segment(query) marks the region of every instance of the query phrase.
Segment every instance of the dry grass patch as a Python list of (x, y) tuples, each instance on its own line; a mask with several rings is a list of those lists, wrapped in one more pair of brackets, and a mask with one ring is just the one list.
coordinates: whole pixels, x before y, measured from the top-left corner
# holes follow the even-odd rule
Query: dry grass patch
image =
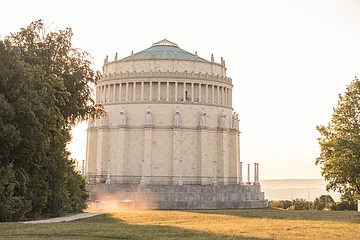
[(269, 209), (260, 209), (256, 210), (224, 210), (202, 211), (142, 211), (118, 212), (70, 222), (62, 223), (40, 224), (4, 223), (0, 224), (0, 239), (48, 239), (52, 240), (69, 239), (168, 239), (198, 239), (202, 240), (215, 239), (250, 239), (254, 240), (269, 239), (359, 239), (360, 233), (360, 213), (352, 212), (293, 211), (285, 211)]

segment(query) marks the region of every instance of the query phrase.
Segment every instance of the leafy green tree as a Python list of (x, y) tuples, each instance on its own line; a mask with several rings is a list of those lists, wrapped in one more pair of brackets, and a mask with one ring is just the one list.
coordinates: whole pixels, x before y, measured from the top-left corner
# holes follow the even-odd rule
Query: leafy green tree
[(330, 209), (334, 210), (334, 208), (336, 205), (336, 204), (333, 199), (330, 195), (322, 195), (318, 198), (319, 197), (315, 198), (315, 199), (313, 203), (313, 209), (316, 210), (321, 210)]
[(91, 95), (90, 85), (95, 83), (99, 74), (91, 69), (91, 59), (89, 54), (78, 49), (73, 48), (71, 44), (72, 33), (71, 29), (60, 30), (56, 32), (46, 32), (42, 20), (31, 23), (29, 27), (21, 29), (19, 33), (14, 33), (4, 41), (0, 41), (0, 172), (1, 176), (0, 185), (0, 221), (14, 221), (31, 218), (58, 216), (68, 212), (75, 212), (82, 211), (86, 206), (87, 193), (85, 187), (85, 181), (74, 169), (74, 162), (66, 148), (67, 144), (71, 139), (71, 127), (96, 112)]
[(321, 136), (318, 140), (320, 146), (321, 152), (320, 156), (316, 160), (316, 165), (320, 165), (322, 170), (322, 174), (328, 183), (327, 190), (331, 190), (338, 191), (342, 196), (346, 195), (351, 196), (350, 201), (355, 201), (360, 198), (360, 81), (356, 78), (347, 86), (346, 91), (343, 95), (339, 94), (338, 105), (333, 108), (333, 113), (331, 121), (325, 126), (317, 126), (317, 130), (320, 132)]

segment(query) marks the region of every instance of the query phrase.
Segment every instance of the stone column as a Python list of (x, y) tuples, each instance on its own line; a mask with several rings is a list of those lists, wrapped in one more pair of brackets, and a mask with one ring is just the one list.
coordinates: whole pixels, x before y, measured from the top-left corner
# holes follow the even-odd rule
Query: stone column
[(102, 86), (103, 90), (102, 92), (103, 96), (103, 103), (105, 103), (106, 99), (106, 91), (105, 86), (107, 85), (104, 85)]
[(256, 171), (256, 177), (255, 181), (258, 185), (259, 183), (259, 163), (255, 163)]
[(202, 98), (201, 93), (201, 84), (199, 82), (199, 102), (201, 102), (201, 96)]
[(206, 100), (205, 98), (205, 103), (208, 103), (208, 84), (205, 85), (206, 89), (205, 94)]
[(228, 99), (227, 96), (228, 98), (227, 92), (227, 88), (224, 88), (224, 105), (228, 105)]
[(167, 84), (166, 87), (166, 101), (169, 101), (169, 82), (165, 83)]
[(158, 96), (157, 100), (160, 101), (161, 99), (161, 93), (160, 95), (161, 91), (161, 83), (159, 80), (158, 85)]
[(141, 82), (141, 101), (144, 101), (144, 82)]
[(133, 101), (136, 101), (136, 82), (134, 82), (133, 85)]
[(149, 101), (152, 101), (152, 83), (150, 80), (149, 85)]
[(191, 83), (191, 101), (194, 102), (194, 83)]
[(212, 104), (214, 104), (214, 94), (215, 96), (214, 91), (214, 85), (212, 85)]
[(258, 182), (257, 181), (257, 163), (254, 163), (254, 177), (253, 175), (254, 179), (254, 183)]
[(238, 173), (239, 171), (238, 176), (238, 184), (242, 185), (240, 184), (244, 183), (242, 181), (242, 165), (243, 163), (242, 162), (238, 162)]
[(186, 102), (186, 82), (183, 83), (183, 89), (184, 87), (183, 92), (183, 101)]
[(229, 89), (229, 106), (232, 106), (232, 89)]
[(108, 84), (107, 86), (108, 90), (108, 102), (111, 102), (111, 96), (109, 95), (111, 95), (110, 91), (111, 87), (110, 86), (112, 85)]
[(104, 104), (106, 101), (106, 85), (104, 85), (103, 88), (103, 99), (104, 97), (103, 102)]
[(248, 165), (248, 171), (247, 182), (250, 183), (250, 164), (246, 164)]
[(178, 82), (175, 82), (175, 101), (177, 101), (178, 87)]
[(113, 99), (112, 99), (114, 103), (116, 100), (116, 84), (113, 84)]
[(222, 89), (221, 92), (222, 105), (225, 105), (225, 94), (224, 87), (220, 88)]
[(123, 101), (122, 100), (122, 83), (119, 83), (119, 102)]
[(129, 88), (129, 84), (130, 83), (126, 82), (126, 90), (125, 101), (128, 102), (129, 98), (128, 100), (128, 96), (129, 94), (128, 95)]
[(217, 101), (218, 99), (217, 104), (220, 104), (220, 87), (218, 84), (217, 89)]

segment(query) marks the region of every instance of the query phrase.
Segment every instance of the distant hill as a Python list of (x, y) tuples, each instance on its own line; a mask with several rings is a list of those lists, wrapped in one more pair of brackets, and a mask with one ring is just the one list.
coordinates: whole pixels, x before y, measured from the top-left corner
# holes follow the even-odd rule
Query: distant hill
[(324, 194), (328, 194), (332, 196), (335, 201), (340, 201), (340, 194), (332, 192), (326, 192), (325, 187), (327, 182), (322, 179), (280, 179), (278, 180), (261, 180), (262, 191), (265, 192), (265, 198), (272, 200), (289, 200), (297, 198), (301, 198), (312, 201), (316, 198)]

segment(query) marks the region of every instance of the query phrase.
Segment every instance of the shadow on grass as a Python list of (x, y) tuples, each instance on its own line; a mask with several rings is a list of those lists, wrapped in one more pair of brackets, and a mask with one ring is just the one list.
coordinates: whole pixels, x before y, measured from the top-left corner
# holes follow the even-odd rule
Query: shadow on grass
[(286, 210), (271, 208), (267, 208), (263, 209), (237, 209), (215, 210), (186, 210), (186, 212), (223, 215), (236, 216), (246, 218), (258, 218), (265, 219), (263, 218), (273, 219), (296, 220), (324, 221), (341, 222), (360, 223), (360, 214), (355, 211), (324, 211), (310, 210), (312, 211), (304, 210)]
[(0, 225), (0, 239), (48, 239), (52, 240), (67, 239), (130, 239), (170, 239), (174, 240), (193, 239), (205, 240), (218, 239), (237, 239), (264, 240), (267, 238), (257, 238), (242, 236), (231, 236), (211, 233), (168, 226), (150, 225), (135, 225), (127, 224), (122, 220), (114, 218), (109, 214), (102, 215), (70, 222), (58, 223), (36, 224), (8, 223)]

